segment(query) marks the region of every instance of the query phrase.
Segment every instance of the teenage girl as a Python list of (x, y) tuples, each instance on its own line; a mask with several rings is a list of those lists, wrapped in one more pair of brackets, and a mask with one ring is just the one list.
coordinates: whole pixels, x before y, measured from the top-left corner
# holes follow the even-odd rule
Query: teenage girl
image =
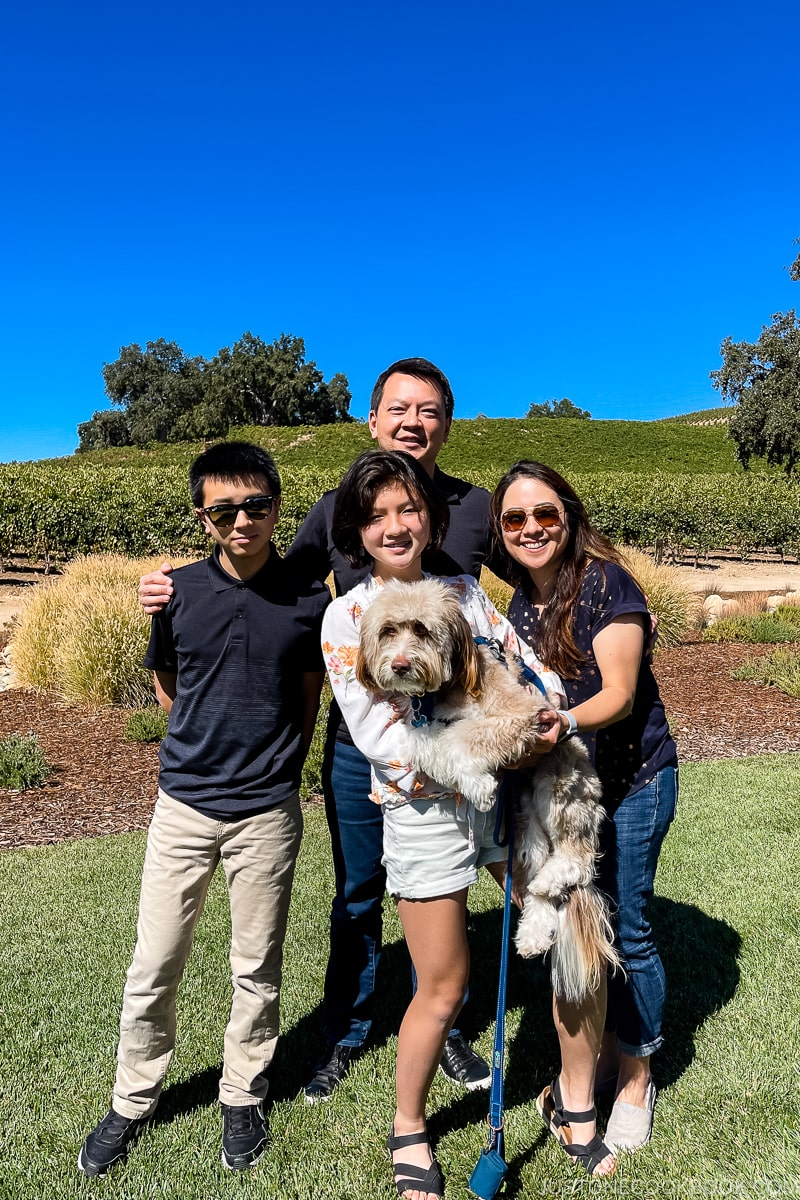
[[(420, 559), (427, 545), (439, 545), (447, 529), (448, 507), (417, 462), (403, 453), (377, 450), (364, 452), (348, 470), (338, 491), (332, 526), (333, 544), (356, 565), (373, 564), (371, 574), (327, 608), (322, 630), (323, 650), (331, 684), (355, 743), (372, 765), (374, 799), (384, 810), (384, 859), (389, 894), (393, 895), (417, 976), (417, 988), (399, 1029), (396, 1071), (396, 1109), (388, 1143), (398, 1193), (412, 1200), (441, 1200), (445, 1184), (426, 1129), (426, 1102), (448, 1033), (461, 1007), (470, 971), (465, 922), (467, 890), (483, 865), (502, 883), (506, 851), (493, 842), (495, 811), (483, 813), (404, 763), (398, 754), (398, 703), (366, 691), (355, 677), (361, 616), (387, 580), (414, 582), (424, 577)], [(520, 654), (552, 691), (561, 692), (560, 680), (546, 671), (469, 575), (444, 580), (454, 589), (474, 634), (499, 639), (510, 653)], [(551, 727), (543, 737), (548, 750), (560, 728), (555, 711), (545, 716)]]

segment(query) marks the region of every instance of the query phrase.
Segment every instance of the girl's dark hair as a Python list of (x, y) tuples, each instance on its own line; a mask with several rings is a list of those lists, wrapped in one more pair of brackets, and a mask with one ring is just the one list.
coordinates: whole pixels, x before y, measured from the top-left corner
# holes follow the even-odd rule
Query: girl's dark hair
[(557, 493), (565, 512), (568, 541), (554, 584), (540, 617), (537, 650), (544, 664), (565, 678), (575, 678), (584, 660), (575, 643), (573, 635), (574, 608), (584, 572), (590, 561), (596, 561), (602, 566), (607, 562), (623, 565), (619, 554), (611, 541), (591, 525), (583, 503), (566, 480), (553, 469), (538, 461), (518, 461), (503, 477), (492, 495), (490, 509), (491, 532), (495, 544), (505, 559), (510, 579), (521, 586), (526, 595), (531, 596), (532, 581), (527, 571), (509, 556), (505, 548), (500, 518), (504, 508), (505, 495), (511, 485), (521, 479), (535, 479)]
[(337, 491), (332, 518), (332, 539), (335, 546), (354, 566), (367, 566), (373, 561), (363, 548), (360, 532), (368, 523), (373, 513), (378, 492), (387, 487), (401, 486), (428, 511), (430, 522), (430, 548), (440, 549), (449, 525), (449, 507), (446, 500), (436, 489), (431, 478), (413, 457), (403, 452), (375, 449), (363, 452), (348, 469)]

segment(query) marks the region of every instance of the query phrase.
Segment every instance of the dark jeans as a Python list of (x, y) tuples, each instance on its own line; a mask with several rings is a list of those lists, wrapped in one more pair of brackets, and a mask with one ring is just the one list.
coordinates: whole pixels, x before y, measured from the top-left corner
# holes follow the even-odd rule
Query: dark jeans
[(327, 1042), (361, 1047), (368, 1037), (373, 1019), (375, 983), (382, 938), (382, 907), (386, 878), (382, 863), (383, 841), (383, 819), (381, 807), (369, 799), (371, 784), (369, 763), (355, 746), (330, 739), (326, 748), (323, 775), (326, 814), (331, 837), (336, 889), (331, 911), (329, 957), (324, 986), (325, 1031)]
[(678, 767), (666, 767), (648, 785), (625, 798), (602, 828), (598, 884), (612, 901), (612, 916), (625, 971), (609, 977), (607, 1028), (615, 1030), (620, 1050), (635, 1057), (647, 1057), (662, 1045), (661, 1026), (665, 995), (665, 973), (653, 939), (648, 913), (661, 846), (676, 812), (678, 785)]

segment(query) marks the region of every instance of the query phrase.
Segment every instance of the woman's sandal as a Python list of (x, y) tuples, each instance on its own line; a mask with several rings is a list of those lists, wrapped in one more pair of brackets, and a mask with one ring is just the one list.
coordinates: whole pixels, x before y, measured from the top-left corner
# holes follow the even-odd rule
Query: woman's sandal
[[(587, 1145), (572, 1143), (570, 1122), (585, 1122), (596, 1120), (596, 1107), (580, 1112), (566, 1110), (563, 1106), (558, 1075), (549, 1086), (545, 1088), (536, 1101), (536, 1107), (546, 1126), (564, 1151), (584, 1168), (587, 1174), (594, 1176), (598, 1165), (613, 1152), (603, 1141), (597, 1132)], [(611, 1176), (616, 1169), (616, 1163), (612, 1170), (598, 1177)]]
[(428, 1169), (415, 1165), (392, 1161), (395, 1186), (400, 1197), (406, 1192), (415, 1190), (434, 1194), (443, 1199), (445, 1185), (440, 1166), (433, 1153), (427, 1131), (422, 1131), (406, 1135), (396, 1135), (393, 1126), (386, 1143), (391, 1158), (394, 1151), (412, 1145), (425, 1143), (430, 1147), (432, 1161)]

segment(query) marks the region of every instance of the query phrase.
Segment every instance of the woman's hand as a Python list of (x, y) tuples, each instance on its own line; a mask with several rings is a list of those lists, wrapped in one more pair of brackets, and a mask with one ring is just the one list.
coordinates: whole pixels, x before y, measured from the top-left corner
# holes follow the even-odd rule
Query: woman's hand
[(539, 715), (539, 728), (536, 735), (536, 741), (530, 745), (529, 752), (517, 761), (505, 764), (510, 769), (532, 769), (539, 765), (542, 755), (550, 752), (556, 743), (561, 732), (562, 726), (558, 712), (554, 710), (543, 710)]

